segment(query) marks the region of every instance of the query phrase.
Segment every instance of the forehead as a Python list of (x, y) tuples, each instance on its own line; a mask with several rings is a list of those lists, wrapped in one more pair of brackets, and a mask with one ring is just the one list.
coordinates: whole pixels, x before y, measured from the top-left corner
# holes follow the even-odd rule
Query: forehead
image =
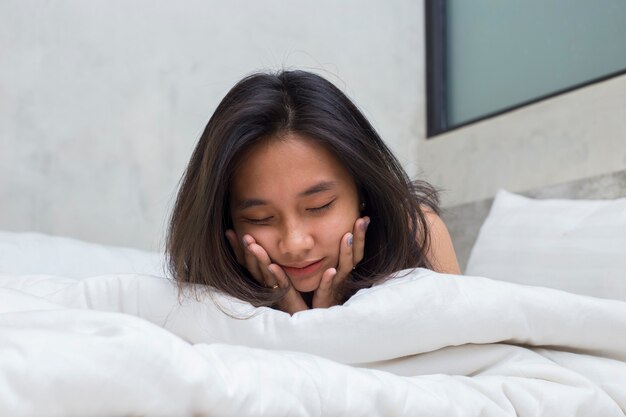
[(336, 156), (322, 145), (312, 140), (296, 134), (289, 134), (278, 138), (271, 138), (256, 145), (245, 154), (240, 161), (234, 173), (231, 184), (231, 196), (236, 199), (256, 197), (266, 198), (270, 195), (274, 197), (298, 193), (313, 185), (322, 181), (336, 182), (338, 186), (350, 186), (353, 182), (352, 177)]

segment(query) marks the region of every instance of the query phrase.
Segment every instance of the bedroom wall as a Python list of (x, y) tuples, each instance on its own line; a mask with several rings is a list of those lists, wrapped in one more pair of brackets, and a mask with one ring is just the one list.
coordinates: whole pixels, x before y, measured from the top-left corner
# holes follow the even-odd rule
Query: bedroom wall
[(0, 2), (0, 209), (0, 230), (32, 231), (71, 236), (92, 241), (158, 250), (178, 183), (194, 145), (218, 101), (239, 78), (255, 70), (297, 67), (316, 71), (335, 83), (355, 100), (410, 170), (415, 171), (423, 96), (420, 92), (422, 65), (421, 5), (410, 0), (285, 2), (279, 0), (232, 2), (193, 0), (181, 2), (82, 0), (13, 0)]
[(418, 161), (424, 177), (446, 190), (443, 194), (443, 202), (447, 207), (481, 200), (493, 197), (499, 188), (520, 192), (604, 174), (626, 169), (626, 76), (620, 76), (521, 108), (515, 111), (437, 136), (431, 139), (420, 138), (418, 145)]
[(191, 0), (184, 2), (133, 1), (0, 1), (0, 230), (29, 230), (70, 236), (102, 243), (159, 249), (178, 182), (195, 143), (216, 104), (238, 78), (256, 69), (298, 67), (316, 71), (333, 81), (356, 101), (412, 174), (417, 174), (446, 190), (442, 196), (445, 207), (492, 197), (498, 188), (521, 191), (626, 168), (626, 76), (622, 76), (427, 140), (425, 134), (423, 1), (397, 0), (386, 2), (350, 0), (346, 1), (290, 2), (277, 1), (234, 3)]

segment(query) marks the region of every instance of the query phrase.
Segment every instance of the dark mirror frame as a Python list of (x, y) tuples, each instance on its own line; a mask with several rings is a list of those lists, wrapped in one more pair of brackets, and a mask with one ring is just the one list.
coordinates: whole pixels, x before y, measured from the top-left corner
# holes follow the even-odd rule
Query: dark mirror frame
[(426, 96), (427, 108), (426, 112), (427, 126), (427, 138), (446, 131), (448, 127), (447, 104), (447, 73), (446, 58), (447, 54), (446, 23), (446, 0), (425, 0), (426, 69)]

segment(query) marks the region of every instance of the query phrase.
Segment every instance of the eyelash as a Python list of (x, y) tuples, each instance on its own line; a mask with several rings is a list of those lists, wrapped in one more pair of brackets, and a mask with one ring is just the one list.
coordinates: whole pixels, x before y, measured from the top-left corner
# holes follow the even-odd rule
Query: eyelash
[(312, 208), (306, 209), (309, 211), (317, 213), (322, 212), (331, 208), (331, 207), (335, 201), (336, 200), (333, 200), (328, 203), (324, 205), (319, 207)]
[(268, 221), (271, 220), (272, 217), (266, 217), (268, 218), (258, 219), (249, 219), (251, 218), (244, 219), (248, 222), (255, 225), (262, 225), (267, 224)]
[[(308, 211), (315, 213), (320, 213), (325, 211), (331, 208), (335, 200), (333, 200), (323, 206), (305, 209)], [(272, 219), (272, 216), (269, 217), (261, 219), (255, 219), (247, 218), (246, 220), (252, 224), (258, 225), (262, 225), (267, 224), (268, 221)]]

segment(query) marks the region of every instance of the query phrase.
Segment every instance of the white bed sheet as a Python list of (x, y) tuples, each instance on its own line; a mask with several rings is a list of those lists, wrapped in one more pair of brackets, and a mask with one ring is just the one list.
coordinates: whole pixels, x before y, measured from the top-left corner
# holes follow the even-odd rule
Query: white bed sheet
[(223, 296), (214, 297), (234, 315), (252, 315), (244, 320), (227, 316), (208, 299), (183, 298), (181, 304), (175, 286), (166, 279), (139, 275), (107, 275), (78, 281), (49, 276), (0, 276), (0, 415), (25, 416), (172, 416), (195, 415), (228, 416), (264, 415), (279, 416), (417, 416), (623, 416), (626, 409), (626, 302), (592, 298), (544, 288), (524, 286), (475, 277), (445, 275), (419, 269), (370, 289), (361, 291), (343, 306), (302, 312), (293, 316), (269, 309), (258, 309)]

